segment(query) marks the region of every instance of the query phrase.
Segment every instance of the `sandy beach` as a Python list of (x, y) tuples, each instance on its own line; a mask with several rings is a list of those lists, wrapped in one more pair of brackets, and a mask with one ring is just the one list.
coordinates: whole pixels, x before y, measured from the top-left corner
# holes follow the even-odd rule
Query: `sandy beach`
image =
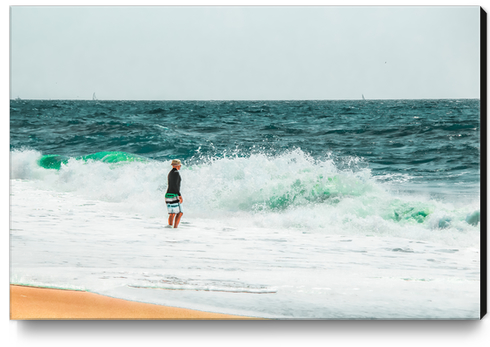
[(231, 320), (254, 319), (254, 318), (222, 314), (150, 304), (128, 301), (104, 296), (88, 292), (40, 288), (14, 285), (10, 285), (10, 320), (17, 320)]

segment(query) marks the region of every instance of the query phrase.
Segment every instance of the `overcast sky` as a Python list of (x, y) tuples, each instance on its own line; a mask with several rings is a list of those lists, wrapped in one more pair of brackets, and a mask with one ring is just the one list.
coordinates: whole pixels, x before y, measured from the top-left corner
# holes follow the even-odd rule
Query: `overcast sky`
[(11, 10), (11, 26), (10, 97), (30, 99), (91, 99), (94, 91), (98, 99), (167, 100), (201, 100), (360, 99), (362, 94), (368, 99), (469, 98), (480, 98), (480, 8), (476, 6), (462, 7), (336, 7), (329, 6), (301, 7), (58, 7), (13, 6)]

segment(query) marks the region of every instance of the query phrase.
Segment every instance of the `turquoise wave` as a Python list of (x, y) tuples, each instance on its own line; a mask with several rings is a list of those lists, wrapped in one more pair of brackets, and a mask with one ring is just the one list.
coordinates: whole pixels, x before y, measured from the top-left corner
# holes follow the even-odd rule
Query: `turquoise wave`
[[(317, 218), (328, 220), (328, 215), (338, 214), (340, 219), (351, 218), (368, 218), (376, 216), (399, 225), (422, 224), (435, 228), (443, 229), (452, 227), (464, 222), (473, 226), (478, 226), (480, 219), (480, 210), (455, 209), (432, 200), (407, 199), (387, 193), (382, 186), (366, 175), (336, 170), (334, 166), (320, 165), (305, 160), (304, 154), (298, 152), (276, 157), (259, 156), (247, 158), (229, 159), (218, 159), (211, 162), (184, 166), (183, 171), (186, 176), (185, 186), (189, 203), (197, 204), (192, 208), (199, 210), (209, 207), (216, 211), (235, 211), (257, 213), (274, 213), (285, 214), (307, 205), (313, 207), (323, 206), (326, 216), (317, 215)], [(64, 165), (70, 165), (73, 161), (90, 162), (102, 162), (119, 166), (128, 163), (150, 162), (158, 165), (136, 165), (128, 170), (122, 170), (107, 176), (103, 167), (94, 167), (93, 175), (83, 177), (84, 187), (91, 186), (91, 177), (96, 177), (98, 183), (102, 180), (108, 180), (103, 190), (104, 198), (110, 197), (115, 201), (132, 196), (139, 196), (143, 190), (149, 196), (161, 188), (151, 186), (153, 182), (152, 177), (159, 177), (155, 182), (163, 182), (161, 163), (138, 155), (119, 151), (104, 151), (82, 156), (72, 157), (54, 154), (42, 156), (38, 161), (40, 168), (58, 170)], [(129, 181), (144, 172), (145, 186), (137, 185), (137, 189), (131, 185), (121, 190), (121, 186), (111, 184), (115, 175), (131, 175)], [(268, 179), (256, 180), (260, 175), (250, 174), (264, 170), (263, 175), (267, 175)], [(203, 206), (202, 196), (209, 197)], [(86, 172), (82, 170), (79, 174), (83, 176)]]
[[(91, 161), (97, 161), (107, 163), (139, 162), (148, 162), (149, 159), (141, 156), (129, 153), (117, 151), (104, 151), (82, 156), (74, 157), (74, 159), (86, 162)], [(71, 158), (66, 156), (53, 154), (54, 155), (44, 155), (40, 158), (39, 163), (40, 166), (46, 169), (52, 169), (59, 170), (62, 164), (66, 165)]]
[[(397, 224), (427, 224), (430, 219), (433, 227), (441, 229), (449, 228), (458, 222), (463, 221), (473, 226), (477, 226), (480, 221), (480, 210), (468, 214), (464, 209), (442, 211), (436, 201), (413, 201), (389, 196), (377, 191), (372, 183), (353, 178), (348, 179), (340, 173), (327, 178), (321, 175), (312, 180), (296, 180), (287, 184), (283, 182), (276, 183), (274, 187), (268, 190), (263, 189), (234, 203), (235, 196), (239, 196), (244, 194), (234, 194), (225, 198), (223, 192), (218, 192), (217, 197), (220, 201), (220, 205), (227, 206), (236, 206), (238, 210), (247, 211), (258, 211), (283, 212), (298, 206), (323, 204), (327, 207), (335, 208), (347, 198), (352, 200), (353, 204), (350, 213), (354, 216), (365, 218), (376, 215), (387, 221), (391, 221)], [(434, 221), (433, 216), (435, 212), (437, 216)]]
[(265, 201), (265, 205), (272, 210), (284, 210), (292, 206), (296, 203), (308, 202), (309, 203), (320, 203), (325, 202), (333, 204), (338, 203), (343, 196), (361, 196), (365, 191), (370, 189), (369, 185), (363, 183), (356, 179), (346, 182), (335, 175), (331, 177), (326, 177), (320, 175), (313, 180), (302, 181), (298, 179), (288, 185), (284, 184), (279, 184), (273, 189), (269, 198)]

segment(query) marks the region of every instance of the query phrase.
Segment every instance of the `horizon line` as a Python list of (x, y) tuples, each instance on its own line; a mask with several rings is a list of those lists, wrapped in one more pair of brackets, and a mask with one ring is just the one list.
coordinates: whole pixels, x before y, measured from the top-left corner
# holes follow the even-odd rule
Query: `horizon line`
[(91, 101), (95, 102), (106, 101), (364, 101), (362, 102), (385, 100), (481, 100), (481, 97), (453, 97), (431, 98), (376, 98), (363, 100), (362, 98), (344, 99), (100, 99), (92, 100), (94, 99), (52, 98), (23, 98), (17, 97), (15, 98), (10, 98), (9, 101), (29, 101), (33, 100), (40, 101)]

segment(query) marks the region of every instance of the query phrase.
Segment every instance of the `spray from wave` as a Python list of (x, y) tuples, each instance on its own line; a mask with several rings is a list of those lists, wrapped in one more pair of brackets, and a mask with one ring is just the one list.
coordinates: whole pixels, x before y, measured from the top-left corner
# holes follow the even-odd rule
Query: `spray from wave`
[[(395, 195), (383, 183), (373, 177), (369, 168), (358, 158), (344, 158), (342, 163), (328, 155), (322, 159), (315, 159), (298, 149), (272, 155), (260, 151), (247, 155), (232, 154), (219, 157), (197, 157), (184, 163), (181, 173), (183, 179), (182, 192), (186, 209), (186, 217), (225, 223), (233, 227), (284, 228), (312, 232), (322, 232), (340, 234), (385, 235), (423, 239), (433, 238), (435, 232), (441, 239), (452, 238), (471, 244), (478, 241), (479, 234), (479, 202), (477, 197), (474, 203), (461, 207), (452, 202), (435, 200), (419, 195)], [(84, 197), (114, 203), (115, 208), (134, 214), (139, 214), (152, 218), (166, 216), (166, 211), (163, 198), (170, 161), (157, 161), (123, 152), (103, 152), (71, 158), (54, 155), (45, 155), (33, 150), (11, 151), (11, 178), (29, 180), (39, 189), (73, 192)]]

